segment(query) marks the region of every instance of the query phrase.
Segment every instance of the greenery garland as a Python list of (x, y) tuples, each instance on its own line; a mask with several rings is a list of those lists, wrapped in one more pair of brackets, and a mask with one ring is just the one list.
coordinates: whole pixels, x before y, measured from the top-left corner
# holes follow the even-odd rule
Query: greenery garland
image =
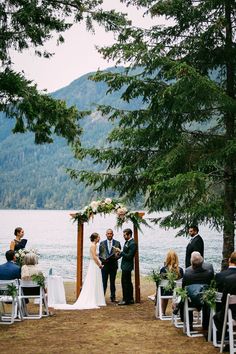
[(44, 288), (45, 288), (45, 276), (41, 273), (37, 274), (35, 274), (31, 276), (32, 281), (36, 282), (37, 284), (38, 285)]
[(117, 218), (117, 225), (116, 223), (117, 228), (121, 228), (124, 222), (132, 221), (133, 225), (141, 231), (140, 224), (150, 227), (150, 225), (142, 217), (143, 213), (129, 211), (120, 201), (113, 199), (109, 198), (105, 198), (97, 201), (93, 201), (87, 206), (85, 206), (83, 210), (78, 212), (74, 214), (71, 214), (72, 218), (80, 224), (87, 222), (97, 214), (102, 214), (104, 215), (108, 214), (115, 213)]
[(216, 284), (215, 280), (212, 280), (209, 287), (205, 290), (204, 291), (202, 295), (202, 299), (210, 308), (215, 309), (216, 305), (216, 297), (217, 293)]
[(151, 276), (157, 287), (158, 287), (161, 281), (163, 280), (167, 280), (167, 282), (166, 286), (163, 287), (165, 291), (172, 291), (175, 287), (177, 278), (177, 274), (176, 273), (172, 271), (168, 271), (164, 273), (160, 273), (160, 271), (158, 270), (152, 270)]
[(179, 297), (180, 297), (182, 303), (183, 302), (184, 302), (187, 297), (188, 297), (187, 290), (185, 288), (177, 287), (175, 290), (175, 294), (176, 298)]
[(7, 287), (7, 296), (12, 296), (12, 298), (15, 298), (17, 295), (17, 288), (15, 284), (8, 284)]

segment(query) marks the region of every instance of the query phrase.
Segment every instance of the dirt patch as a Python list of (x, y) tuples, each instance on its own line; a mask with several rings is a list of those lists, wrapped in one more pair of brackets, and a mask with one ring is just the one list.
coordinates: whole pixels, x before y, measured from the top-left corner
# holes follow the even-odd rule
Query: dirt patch
[[(93, 353), (97, 354), (122, 353), (127, 353), (132, 354), (137, 353), (180, 354), (193, 354), (200, 352), (206, 354), (217, 353), (220, 351), (213, 347), (211, 343), (206, 342), (205, 337), (189, 338), (182, 333), (182, 329), (178, 329), (173, 326), (170, 321), (164, 321), (156, 320), (154, 314), (154, 303), (146, 298), (147, 296), (155, 292), (155, 287), (153, 282), (146, 278), (142, 278), (141, 283), (141, 303), (128, 306), (119, 306), (109, 302), (109, 296), (107, 296), (107, 306), (97, 310), (67, 311), (55, 311), (55, 316), (41, 319), (42, 320), (26, 320), (22, 322), (15, 323), (10, 326), (0, 326), (0, 332), (1, 354), (6, 354), (21, 353), (28, 354), (75, 353), (88, 354)], [(67, 302), (74, 302), (75, 298), (75, 283), (65, 283), (67, 298)], [(118, 278), (117, 283), (117, 297), (121, 300), (121, 289)]]

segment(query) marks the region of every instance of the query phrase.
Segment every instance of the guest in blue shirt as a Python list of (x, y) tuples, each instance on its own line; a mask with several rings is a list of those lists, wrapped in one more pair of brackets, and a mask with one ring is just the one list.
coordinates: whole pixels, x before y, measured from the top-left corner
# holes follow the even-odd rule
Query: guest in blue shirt
[(1, 265), (0, 266), (0, 280), (6, 280), (19, 279), (21, 276), (21, 271), (20, 267), (16, 264), (15, 263), (16, 258), (15, 257), (15, 252), (11, 250), (8, 250), (5, 255), (7, 262)]

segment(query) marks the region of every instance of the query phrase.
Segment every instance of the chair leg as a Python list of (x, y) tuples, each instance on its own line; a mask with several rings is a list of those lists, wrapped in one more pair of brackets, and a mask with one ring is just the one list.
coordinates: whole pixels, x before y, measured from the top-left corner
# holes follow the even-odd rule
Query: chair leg
[(236, 348), (234, 348), (234, 337), (233, 326), (233, 322), (232, 313), (230, 309), (228, 311), (228, 326), (229, 336), (229, 340), (230, 354), (232, 354), (236, 352)]
[(45, 314), (42, 316), (49, 316), (49, 312), (47, 298), (45, 292), (43, 295), (43, 303), (45, 310)]
[(208, 330), (208, 342), (212, 341), (211, 340), (212, 337), (213, 340), (213, 345), (214, 343), (214, 337), (213, 322), (213, 310), (211, 310), (210, 313), (209, 323)]

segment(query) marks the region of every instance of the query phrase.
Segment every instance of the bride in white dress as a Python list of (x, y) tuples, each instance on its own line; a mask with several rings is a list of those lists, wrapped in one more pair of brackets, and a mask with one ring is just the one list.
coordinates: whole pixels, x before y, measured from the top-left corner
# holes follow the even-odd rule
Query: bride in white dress
[(59, 304), (54, 306), (55, 309), (70, 310), (95, 309), (101, 306), (106, 306), (103, 287), (101, 270), (103, 266), (102, 265), (98, 257), (96, 248), (99, 241), (100, 237), (97, 233), (93, 233), (90, 237), (91, 242), (90, 251), (90, 259), (86, 277), (84, 281), (82, 289), (80, 294), (77, 300), (73, 305), (65, 304)]

